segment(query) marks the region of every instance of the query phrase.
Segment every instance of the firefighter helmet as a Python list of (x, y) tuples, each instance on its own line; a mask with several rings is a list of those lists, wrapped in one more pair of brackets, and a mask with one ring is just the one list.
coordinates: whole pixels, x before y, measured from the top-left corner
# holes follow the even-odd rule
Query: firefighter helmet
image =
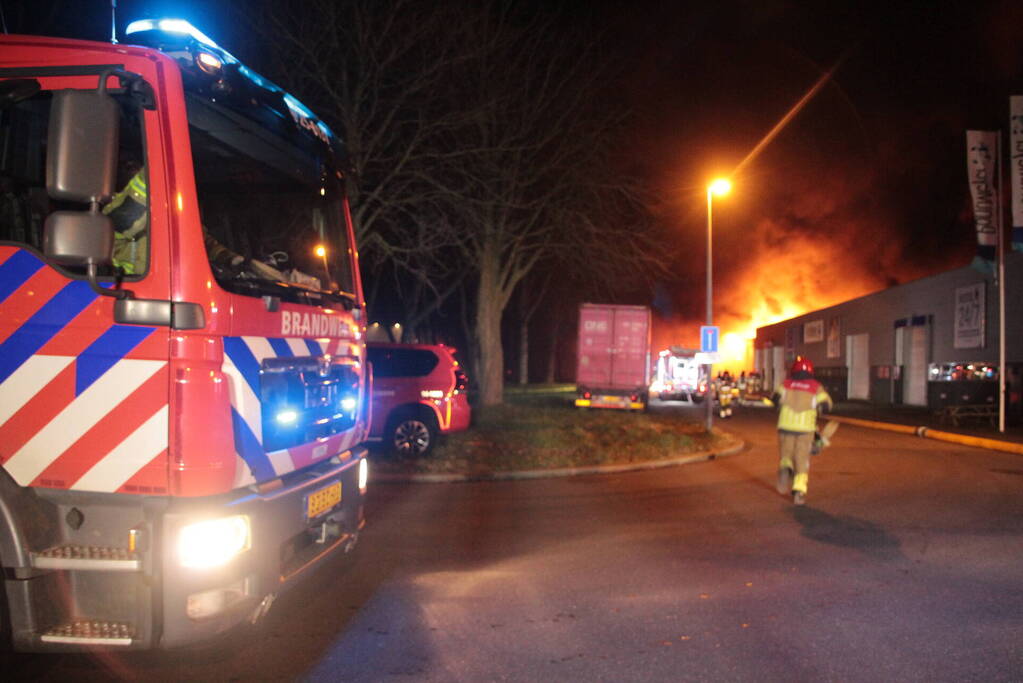
[(808, 359), (802, 356), (797, 356), (793, 364), (790, 369), (790, 377), (795, 375), (798, 372), (805, 372), (812, 375), (814, 371), (812, 362)]

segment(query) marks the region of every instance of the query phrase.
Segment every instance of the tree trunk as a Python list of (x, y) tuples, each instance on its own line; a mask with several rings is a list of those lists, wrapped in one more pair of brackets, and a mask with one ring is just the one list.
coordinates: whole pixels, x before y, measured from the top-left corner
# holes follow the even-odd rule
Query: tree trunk
[(556, 381), (556, 369), (558, 354), (558, 337), (560, 325), (560, 321), (556, 316), (552, 323), (552, 330), (550, 340), (550, 348), (548, 358), (545, 381), (548, 384), (554, 384)]
[(520, 284), (519, 293), (519, 304), (518, 308), (519, 318), (519, 362), (518, 383), (522, 386), (528, 384), (529, 364), (529, 325), (530, 313), (525, 290), (525, 282)]
[(457, 292), (458, 296), (459, 325), (464, 339), (469, 343), (463, 360), (466, 364), (465, 369), (468, 373), (475, 391), (479, 386), (479, 376), (477, 371), (480, 366), (479, 359), (479, 345), (475, 338), (475, 327), (471, 319), (470, 308), (474, 308), (468, 299), (468, 293), (465, 287), (460, 287)]
[(504, 297), (500, 287), (499, 264), (496, 257), (485, 253), (481, 259), (476, 308), (476, 337), (480, 355), (479, 366), (477, 370), (480, 387), (480, 402), (482, 406), (497, 405), (503, 403), (503, 349), (501, 335), (501, 321), (504, 305)]
[(519, 338), (519, 348), (520, 352), (519, 361), (519, 376), (518, 381), (519, 385), (524, 385), (528, 384), (528, 371), (529, 363), (528, 340), (529, 335), (528, 330), (529, 325), (527, 320), (520, 321)]

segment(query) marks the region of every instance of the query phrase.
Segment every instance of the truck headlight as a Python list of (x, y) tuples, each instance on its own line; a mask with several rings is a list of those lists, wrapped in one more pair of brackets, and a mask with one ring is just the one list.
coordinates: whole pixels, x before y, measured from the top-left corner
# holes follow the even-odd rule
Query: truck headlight
[(221, 566), (240, 553), (248, 549), (250, 545), (250, 525), (248, 517), (243, 515), (227, 517), (193, 523), (180, 528), (178, 535), (178, 557), (181, 565), (190, 568), (202, 569)]
[(360, 460), (358, 474), (359, 489), (361, 493), (365, 493), (367, 489), (368, 479), (368, 459), (364, 457)]

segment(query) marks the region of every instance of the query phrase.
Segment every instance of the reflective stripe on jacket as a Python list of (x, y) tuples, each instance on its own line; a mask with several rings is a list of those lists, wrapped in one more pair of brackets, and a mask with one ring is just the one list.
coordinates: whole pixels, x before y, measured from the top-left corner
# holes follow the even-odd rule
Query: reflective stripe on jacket
[(147, 187), (144, 169), (136, 173), (130, 180), (127, 188), (133, 198), (141, 204), (147, 204)]
[(134, 175), (123, 189), (113, 196), (112, 200), (103, 208), (103, 213), (110, 216), (115, 230), (122, 239), (136, 239), (146, 229), (148, 222), (148, 196), (144, 168)]
[(812, 379), (799, 380), (787, 379), (778, 390), (780, 410), (777, 428), (784, 431), (803, 433), (813, 433), (816, 429), (818, 407), (825, 403), (831, 406), (833, 401), (820, 383)]

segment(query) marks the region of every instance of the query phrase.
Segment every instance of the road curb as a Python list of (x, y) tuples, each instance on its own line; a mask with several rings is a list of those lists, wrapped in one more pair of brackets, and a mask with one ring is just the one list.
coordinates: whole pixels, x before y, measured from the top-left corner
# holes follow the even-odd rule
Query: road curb
[(449, 483), (464, 482), (520, 480), (565, 477), (595, 474), (606, 474), (657, 469), (707, 461), (736, 454), (745, 448), (746, 443), (733, 434), (721, 430), (733, 442), (721, 448), (699, 452), (662, 460), (584, 467), (512, 471), (500, 471), (470, 474), (448, 473), (399, 474), (387, 473), (375, 473), (371, 466), (370, 483)]
[(827, 419), (847, 424), (880, 430), (896, 432), (958, 444), (1023, 455), (1023, 444), (982, 437), (977, 437), (934, 429), (924, 426), (915, 426), (890, 423), (839, 416), (829, 415)]

